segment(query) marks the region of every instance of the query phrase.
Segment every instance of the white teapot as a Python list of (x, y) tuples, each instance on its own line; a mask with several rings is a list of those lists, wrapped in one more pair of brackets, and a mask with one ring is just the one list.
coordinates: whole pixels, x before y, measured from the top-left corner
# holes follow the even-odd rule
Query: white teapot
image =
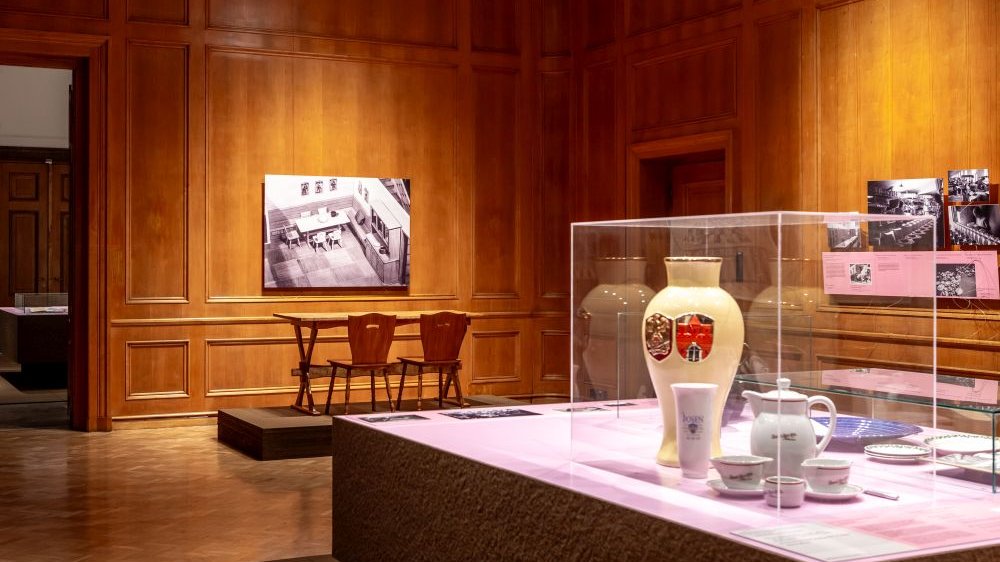
[[(828, 446), (836, 426), (836, 408), (831, 400), (823, 396), (808, 397), (800, 393), (789, 390), (790, 380), (786, 378), (777, 378), (778, 389), (763, 394), (755, 391), (744, 391), (741, 395), (749, 401), (755, 418), (751, 430), (751, 454), (778, 459), (764, 465), (765, 476), (776, 475), (780, 471), (780, 475), (801, 477), (802, 471), (801, 465), (804, 460), (816, 457)], [(829, 411), (830, 421), (827, 433), (820, 443), (816, 445), (816, 436), (808, 411), (816, 404), (823, 404)]]

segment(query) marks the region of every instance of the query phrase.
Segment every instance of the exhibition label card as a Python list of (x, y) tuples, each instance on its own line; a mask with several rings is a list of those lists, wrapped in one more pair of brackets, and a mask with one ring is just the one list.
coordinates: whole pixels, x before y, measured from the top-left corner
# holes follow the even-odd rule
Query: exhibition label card
[(757, 528), (734, 531), (736, 535), (802, 555), (828, 562), (848, 561), (862, 558), (906, 552), (914, 550), (913, 546), (842, 527), (821, 523), (801, 523), (762, 528)]
[(943, 296), (961, 298), (1000, 299), (1000, 282), (997, 266), (997, 253), (992, 251), (929, 252), (914, 251), (910, 252), (823, 252), (824, 290), (826, 294), (837, 295), (920, 297)]

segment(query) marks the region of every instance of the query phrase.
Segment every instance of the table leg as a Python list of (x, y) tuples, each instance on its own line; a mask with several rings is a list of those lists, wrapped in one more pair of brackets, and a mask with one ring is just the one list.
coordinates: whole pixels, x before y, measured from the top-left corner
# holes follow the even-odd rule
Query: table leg
[[(316, 410), (309, 375), (309, 370), (311, 363), (311, 358), (313, 351), (318, 330), (315, 326), (310, 327), (310, 334), (308, 347), (304, 346), (302, 330), (299, 325), (295, 325), (294, 328), (300, 359), (299, 366), (300, 374), (299, 389), (297, 394), (295, 403), (291, 406), (294, 409), (310, 415), (320, 415), (320, 411)], [(308, 406), (303, 406), (303, 401), (304, 397), (307, 401)]]

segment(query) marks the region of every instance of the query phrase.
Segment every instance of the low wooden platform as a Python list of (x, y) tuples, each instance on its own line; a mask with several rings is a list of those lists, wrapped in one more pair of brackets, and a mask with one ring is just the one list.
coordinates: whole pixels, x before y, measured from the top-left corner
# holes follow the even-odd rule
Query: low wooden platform
[[(273, 460), (327, 456), (331, 455), (331, 417), (305, 415), (286, 406), (279, 407), (227, 409), (218, 411), (218, 441), (242, 452), (257, 460)], [(523, 405), (524, 402), (491, 395), (474, 395), (465, 398), (470, 407), (483, 406)], [(417, 413), (414, 400), (403, 400), (401, 413)], [(425, 409), (435, 409), (437, 404), (436, 397), (423, 401)], [(364, 414), (364, 406), (360, 405), (351, 411), (355, 414)], [(380, 410), (372, 415), (389, 415), (387, 408)], [(445, 408), (457, 408), (455, 404), (446, 403)]]

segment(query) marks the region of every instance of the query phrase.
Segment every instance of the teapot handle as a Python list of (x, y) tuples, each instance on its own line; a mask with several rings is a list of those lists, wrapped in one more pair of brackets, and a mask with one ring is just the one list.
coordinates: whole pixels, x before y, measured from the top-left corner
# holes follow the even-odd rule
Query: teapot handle
[(824, 396), (814, 396), (807, 399), (807, 412), (813, 408), (816, 404), (822, 404), (829, 411), (830, 422), (826, 435), (816, 447), (816, 455), (817, 457), (825, 450), (833, 436), (836, 426), (836, 419), (837, 415), (835, 406), (831, 400)]

